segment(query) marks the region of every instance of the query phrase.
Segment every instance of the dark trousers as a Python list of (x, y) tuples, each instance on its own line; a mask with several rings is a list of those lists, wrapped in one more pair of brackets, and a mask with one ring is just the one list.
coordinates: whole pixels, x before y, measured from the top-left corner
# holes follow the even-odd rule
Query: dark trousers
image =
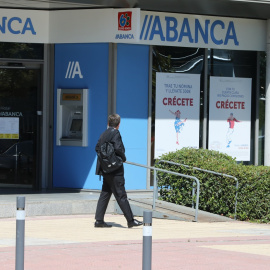
[(103, 181), (102, 190), (98, 201), (95, 218), (97, 220), (104, 220), (105, 213), (111, 196), (113, 194), (123, 213), (125, 217), (128, 222), (133, 220), (133, 214), (128, 201), (126, 192), (125, 187), (125, 181), (124, 176), (118, 175), (107, 175), (103, 177)]

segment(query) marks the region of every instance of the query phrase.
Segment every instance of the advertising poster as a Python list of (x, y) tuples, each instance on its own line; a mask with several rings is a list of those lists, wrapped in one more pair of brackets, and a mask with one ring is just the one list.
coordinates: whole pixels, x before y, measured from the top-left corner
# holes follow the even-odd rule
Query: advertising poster
[(0, 139), (19, 139), (19, 118), (17, 117), (0, 117)]
[(157, 158), (161, 155), (170, 152), (178, 150), (184, 147), (188, 147), (199, 148), (199, 122), (200, 100), (200, 75), (192, 74), (164, 73), (156, 73), (156, 99), (155, 132), (155, 158)]
[(209, 135), (208, 148), (211, 150), (216, 150), (227, 154), (236, 158), (237, 161), (250, 161), (251, 112), (251, 78), (238, 78), (216, 77), (210, 77), (209, 123)]

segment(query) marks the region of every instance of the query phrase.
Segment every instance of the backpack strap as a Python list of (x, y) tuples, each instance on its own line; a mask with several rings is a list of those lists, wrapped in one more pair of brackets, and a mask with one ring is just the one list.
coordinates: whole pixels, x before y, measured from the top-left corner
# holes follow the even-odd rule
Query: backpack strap
[(110, 135), (108, 140), (106, 140), (106, 142), (110, 142), (113, 137), (115, 133), (114, 134), (115, 129), (113, 128), (111, 128), (111, 130)]
[[(110, 128), (110, 132), (107, 132), (108, 129), (101, 135), (100, 140), (99, 148), (100, 148), (101, 144), (108, 142), (110, 142), (114, 134), (113, 135), (114, 128)], [(97, 150), (101, 151), (100, 150), (100, 149)]]

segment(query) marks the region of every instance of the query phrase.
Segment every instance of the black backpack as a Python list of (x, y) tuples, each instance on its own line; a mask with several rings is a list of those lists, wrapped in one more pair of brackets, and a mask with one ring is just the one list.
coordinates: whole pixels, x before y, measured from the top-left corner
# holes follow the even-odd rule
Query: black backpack
[[(103, 172), (103, 173), (107, 174), (111, 173), (121, 167), (123, 164), (122, 158), (116, 155), (113, 144), (109, 141), (111, 140), (109, 139), (101, 145), (99, 151), (97, 151), (98, 160), (99, 160), (101, 168)], [(112, 131), (112, 136), (109, 137), (112, 138), (113, 134), (113, 132)]]

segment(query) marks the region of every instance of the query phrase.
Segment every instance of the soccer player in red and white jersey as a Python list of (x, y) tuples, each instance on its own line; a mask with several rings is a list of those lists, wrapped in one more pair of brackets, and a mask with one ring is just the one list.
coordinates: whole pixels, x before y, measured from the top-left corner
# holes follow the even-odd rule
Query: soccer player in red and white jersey
[(229, 122), (229, 126), (226, 137), (227, 141), (227, 148), (229, 148), (232, 141), (232, 138), (231, 138), (234, 131), (235, 122), (242, 122), (238, 120), (233, 116), (233, 113), (230, 113), (230, 115), (228, 119), (227, 120), (228, 124)]

